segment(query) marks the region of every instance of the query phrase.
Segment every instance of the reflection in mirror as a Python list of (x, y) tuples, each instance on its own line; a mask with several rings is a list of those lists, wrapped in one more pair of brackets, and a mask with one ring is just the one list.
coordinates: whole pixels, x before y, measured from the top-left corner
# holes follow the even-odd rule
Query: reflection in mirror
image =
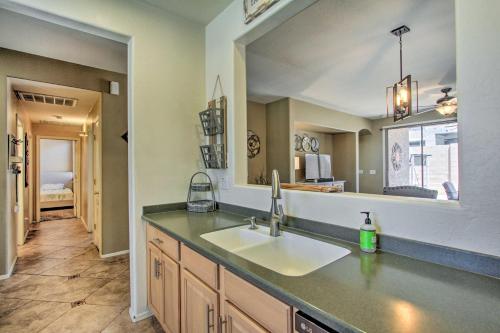
[[(415, 0), (392, 0), (381, 2), (362, 0), (351, 2), (335, 0), (320, 0), (305, 10), (247, 46), (246, 52), (247, 88), (247, 131), (248, 184), (270, 185), (271, 170), (278, 169), (284, 188), (332, 193), (351, 192), (448, 200), (459, 200), (457, 101), (455, 90), (455, 52), (454, 1), (423, 2)], [(408, 74), (412, 83), (405, 86), (397, 86)], [(402, 102), (406, 102), (405, 115), (397, 116)], [(403, 22), (409, 27), (393, 26), (392, 22)], [(365, 12), (373, 13), (369, 18)]]

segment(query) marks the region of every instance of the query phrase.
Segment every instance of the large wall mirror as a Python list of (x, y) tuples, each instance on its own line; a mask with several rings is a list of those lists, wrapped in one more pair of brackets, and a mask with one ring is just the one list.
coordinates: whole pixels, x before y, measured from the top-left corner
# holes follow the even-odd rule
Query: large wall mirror
[(272, 170), (277, 169), (284, 186), (291, 189), (331, 192), (351, 192), (445, 200), (458, 200), (460, 188), (458, 175), (459, 131), (457, 124), (455, 20), (453, 0), (431, 1), (400, 0), (388, 1), (342, 1), (320, 0), (246, 47), (247, 105), (247, 132), (248, 184), (269, 185)]

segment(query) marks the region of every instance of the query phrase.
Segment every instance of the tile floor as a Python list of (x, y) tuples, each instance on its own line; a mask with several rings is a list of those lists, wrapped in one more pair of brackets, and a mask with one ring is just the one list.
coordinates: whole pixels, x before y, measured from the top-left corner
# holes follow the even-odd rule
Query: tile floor
[(59, 333), (70, 332), (102, 332), (106, 333), (125, 332), (137, 332), (158, 333), (163, 332), (157, 321), (151, 318), (132, 324), (128, 313), (129, 303), (129, 255), (104, 259), (100, 258), (97, 249), (93, 246), (91, 234), (88, 234), (80, 221), (76, 219), (68, 219), (38, 223), (32, 230), (25, 245), (18, 247), (18, 259), (13, 276), (8, 279), (0, 281), (0, 332), (55, 332)]

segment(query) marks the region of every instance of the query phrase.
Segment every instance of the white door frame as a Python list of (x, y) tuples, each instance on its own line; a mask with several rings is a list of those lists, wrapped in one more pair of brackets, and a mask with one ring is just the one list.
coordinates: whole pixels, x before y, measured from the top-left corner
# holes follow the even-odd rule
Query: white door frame
[(42, 135), (36, 135), (36, 169), (35, 174), (36, 178), (35, 187), (36, 198), (34, 207), (35, 211), (35, 217), (37, 222), (40, 222), (40, 214), (41, 210), (40, 205), (40, 159), (41, 155), (40, 148), (40, 140), (44, 139), (72, 141), (74, 145), (73, 152), (73, 158), (74, 156), (73, 164), (74, 168), (73, 173), (73, 184), (74, 206), (74, 210), (76, 218), (80, 218), (81, 209), (76, 207), (81, 205), (80, 191), (81, 167), (81, 158), (80, 154), (81, 140), (79, 137), (75, 137)]

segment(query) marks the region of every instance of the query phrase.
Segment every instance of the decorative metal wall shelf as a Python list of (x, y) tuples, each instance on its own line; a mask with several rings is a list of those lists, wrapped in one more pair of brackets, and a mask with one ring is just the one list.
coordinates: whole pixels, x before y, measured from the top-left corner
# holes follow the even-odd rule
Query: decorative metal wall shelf
[[(200, 149), (204, 164), (206, 169), (223, 169), (227, 168), (227, 100), (223, 93), (219, 75), (217, 77), (211, 101), (208, 102), (208, 108), (198, 114), (200, 119), (204, 134), (208, 139), (206, 144), (200, 146)], [(217, 87), (219, 85), (221, 93), (221, 98), (214, 98)]]
[(199, 117), (202, 125), (205, 136), (211, 136), (220, 134), (224, 134), (225, 128), (225, 120), (224, 111), (219, 108), (210, 108), (206, 110), (199, 113)]

